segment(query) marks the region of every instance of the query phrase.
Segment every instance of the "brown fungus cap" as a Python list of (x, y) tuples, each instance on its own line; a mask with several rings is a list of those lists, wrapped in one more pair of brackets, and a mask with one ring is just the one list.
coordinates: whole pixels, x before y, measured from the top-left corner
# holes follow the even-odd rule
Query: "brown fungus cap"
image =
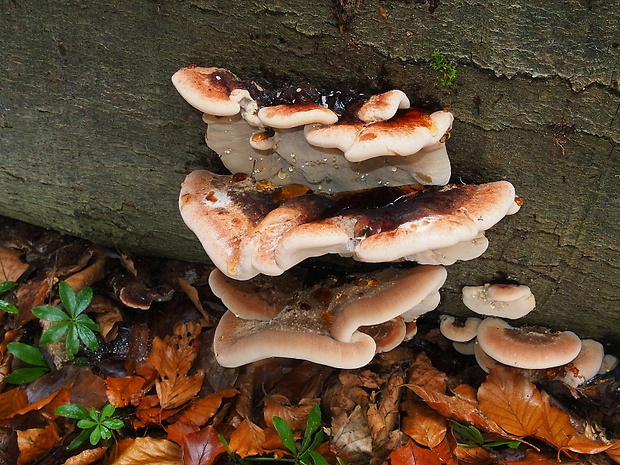
[[(172, 78), (175, 87), (188, 102), (205, 113), (204, 120), (208, 125), (206, 142), (221, 158), (225, 166), (233, 173), (244, 173), (260, 180), (268, 180), (278, 185), (305, 183), (317, 191), (338, 192), (379, 186), (418, 183), (429, 185), (442, 185), (448, 182), (451, 172), (445, 144), (454, 117), (447, 111), (430, 113), (423, 110), (409, 108), (409, 101), (403, 91), (395, 90), (372, 96), (342, 94), (338, 92), (322, 95), (310, 85), (273, 91), (266, 90), (254, 83), (243, 81), (229, 71), (219, 68), (191, 67), (180, 69)], [(305, 137), (312, 133), (317, 140), (316, 144)]]
[(379, 188), (331, 196), (308, 193), (277, 200), (277, 193), (286, 192), (289, 188), (264, 188), (264, 183), (256, 183), (249, 179), (236, 182), (234, 176), (215, 175), (207, 171), (197, 171), (188, 176), (181, 189), (180, 208), (184, 221), (197, 236), (214, 263), (225, 275), (242, 280), (249, 279), (257, 274), (278, 275), (307, 258), (334, 252), (366, 262), (389, 262), (477, 238), (481, 232), (500, 220), (514, 204), (514, 189), (510, 183), (503, 181), (481, 185), (457, 185), (439, 189), (421, 190), (417, 187)]
[[(341, 368), (351, 368), (366, 365), (375, 352), (389, 350), (402, 341), (406, 334), (404, 321), (399, 316), (414, 307), (429, 294), (436, 292), (445, 280), (446, 272), (442, 267), (420, 266), (410, 269), (390, 268), (375, 272), (342, 276), (329, 276), (308, 287), (299, 287), (295, 290), (287, 284), (280, 286), (281, 278), (261, 278), (260, 288), (255, 296), (251, 296), (252, 282), (240, 282), (225, 277), (217, 270), (213, 270), (210, 280), (213, 292), (221, 298), (229, 310), (219, 323), (216, 332), (214, 346), (217, 358), (225, 366), (235, 366), (268, 357), (293, 357)], [(287, 300), (284, 294), (288, 286), (292, 291)], [(286, 348), (282, 343), (286, 339)]]
[(469, 309), (478, 314), (490, 316), (496, 316), (509, 319), (518, 319), (530, 313), (535, 307), (535, 298), (529, 287), (523, 285), (509, 284), (486, 284), (482, 286), (465, 286), (462, 290), (462, 298), (463, 302)]
[(488, 355), (499, 362), (509, 366), (530, 369), (542, 369), (560, 366), (573, 360), (579, 353), (581, 349), (581, 341), (574, 333), (569, 331), (559, 332), (541, 331), (528, 328), (514, 328), (502, 319), (491, 317), (485, 319), (478, 327), (477, 339), (481, 349)]

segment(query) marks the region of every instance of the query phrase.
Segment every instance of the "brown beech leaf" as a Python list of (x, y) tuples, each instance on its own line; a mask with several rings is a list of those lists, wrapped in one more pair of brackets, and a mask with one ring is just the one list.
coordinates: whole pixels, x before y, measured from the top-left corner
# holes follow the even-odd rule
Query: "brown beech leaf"
[(444, 440), (447, 430), (447, 420), (426, 404), (421, 402), (412, 401), (406, 403), (404, 407), (407, 416), (403, 420), (401, 428), (403, 432), (419, 444), (426, 447), (433, 448), (437, 446)]
[(500, 367), (492, 370), (478, 390), (479, 408), (487, 417), (494, 421), (507, 432), (519, 436), (532, 436), (544, 424), (543, 411), (544, 413), (542, 395), (531, 382), (524, 377), (507, 368)]
[(196, 322), (184, 322), (175, 324), (173, 336), (168, 336), (163, 339), (156, 337), (153, 340), (151, 350), (148, 359), (148, 363), (156, 369), (161, 377), (170, 379), (187, 374), (191, 368), (198, 354), (199, 345), (198, 341), (198, 337), (201, 331), (201, 326)]
[(54, 412), (55, 408), (61, 405), (66, 404), (71, 402), (71, 395), (68, 387), (63, 386), (59, 391), (32, 403), (14, 412), (14, 414), (18, 414), (22, 415), (31, 411), (41, 411), (47, 415), (54, 416)]
[(0, 283), (7, 281), (17, 281), (29, 266), (20, 259), (22, 253), (17, 251), (0, 246)]
[(155, 386), (158, 398), (163, 409), (172, 409), (180, 407), (197, 395), (201, 388), (204, 377), (204, 372), (200, 372), (193, 375), (176, 377), (178, 378), (157, 380)]
[(106, 387), (106, 394), (108, 399), (111, 404), (118, 408), (126, 407), (128, 405), (138, 405), (149, 387), (146, 384), (146, 380), (139, 376), (126, 376), (116, 378), (110, 377), (105, 379)]
[(506, 437), (506, 433), (492, 420), (487, 418), (478, 408), (478, 403), (466, 397), (458, 395), (452, 396), (435, 392), (430, 392), (421, 387), (413, 385), (405, 385), (425, 401), (427, 405), (444, 417), (454, 419), (461, 422), (470, 424), (480, 429), (501, 435)]
[(226, 398), (231, 398), (237, 395), (239, 391), (233, 388), (227, 388), (211, 394), (205, 397), (201, 397), (195, 401), (181, 413), (179, 420), (200, 427), (206, 424), (218, 411), (222, 403), (222, 400)]
[(614, 443), (605, 451), (608, 456), (617, 463), (620, 463), (620, 441), (617, 441)]
[(186, 435), (182, 441), (183, 459), (183, 465), (211, 465), (218, 456), (226, 452), (225, 448), (218, 437), (218, 433), (214, 430), (212, 426), (208, 426), (200, 430)]
[(417, 354), (413, 364), (411, 365), (407, 382), (410, 384), (416, 385), (423, 388), (428, 391), (440, 393), (445, 393), (446, 389), (446, 375), (435, 368), (424, 352)]
[(302, 399), (297, 407), (291, 406), (289, 400), (283, 395), (275, 394), (265, 398), (263, 412), (263, 416), (265, 423), (268, 427), (273, 427), (273, 417), (276, 416), (284, 419), (291, 427), (293, 431), (301, 431), (305, 428), (306, 420), (314, 403), (319, 403), (320, 399)]
[(25, 408), (28, 404), (28, 398), (24, 389), (20, 387), (17, 387), (0, 394), (0, 419), (10, 418), (19, 410)]
[(171, 441), (163, 439), (155, 439), (148, 437), (142, 437), (134, 440), (122, 441), (116, 444), (114, 449), (106, 461), (107, 465), (144, 465), (148, 464), (167, 465), (183, 465), (182, 452), (181, 447)]
[(443, 465), (439, 457), (434, 451), (420, 447), (411, 441), (408, 442), (408, 443), (393, 451), (390, 455), (391, 465)]
[(577, 431), (573, 426), (569, 415), (559, 408), (551, 405), (549, 395), (545, 392), (541, 392), (542, 404), (542, 412), (543, 422), (533, 435), (554, 446), (559, 449), (568, 445), (570, 441)]
[(266, 437), (263, 429), (246, 419), (235, 429), (231, 435), (229, 443), (230, 450), (243, 458), (248, 456), (261, 455), (265, 453), (265, 451), (262, 447)]
[(17, 432), (18, 445), (20, 452), (18, 461), (18, 465), (30, 463), (46, 454), (51, 449), (56, 446), (60, 439), (57, 428), (55, 423), (49, 423), (45, 428), (34, 428)]
[(99, 460), (104, 457), (108, 448), (107, 446), (100, 447), (91, 449), (87, 449), (69, 458), (65, 461), (63, 465), (89, 465)]
[(68, 277), (65, 280), (76, 293), (86, 287), (92, 286), (92, 284), (102, 279), (105, 275), (105, 269), (107, 261), (106, 257), (99, 257), (91, 265)]
[(351, 413), (343, 412), (332, 418), (332, 443), (338, 450), (347, 454), (350, 460), (355, 461), (355, 457), (361, 457), (371, 454), (373, 449), (372, 437), (366, 417), (360, 405), (356, 405)]
[(488, 450), (479, 446), (472, 447), (458, 446), (454, 449), (454, 453), (460, 464), (464, 465), (468, 464), (475, 465), (488, 465), (496, 462), (495, 457), (491, 456)]

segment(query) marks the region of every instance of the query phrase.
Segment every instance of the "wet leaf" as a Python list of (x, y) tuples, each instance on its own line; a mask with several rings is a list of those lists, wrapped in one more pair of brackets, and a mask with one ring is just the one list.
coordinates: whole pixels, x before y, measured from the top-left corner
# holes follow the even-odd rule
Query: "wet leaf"
[(542, 395), (531, 382), (524, 377), (507, 368), (498, 368), (491, 371), (486, 380), (478, 390), (479, 408), (486, 416), (495, 422), (508, 433), (519, 436), (531, 436), (544, 424), (544, 412)]
[(208, 426), (198, 431), (185, 435), (182, 445), (183, 451), (183, 465), (211, 465), (217, 457), (226, 452), (224, 446), (218, 437), (218, 433), (214, 430), (212, 426)]

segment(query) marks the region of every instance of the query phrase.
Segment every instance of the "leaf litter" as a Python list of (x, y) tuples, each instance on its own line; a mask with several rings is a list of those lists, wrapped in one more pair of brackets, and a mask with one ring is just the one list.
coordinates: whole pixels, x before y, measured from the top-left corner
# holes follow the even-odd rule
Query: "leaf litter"
[[(368, 366), (355, 370), (339, 370), (303, 361), (272, 359), (229, 370), (218, 366), (212, 350), (213, 328), (225, 309), (208, 287), (209, 266), (129, 256), (84, 241), (0, 217), (0, 282), (15, 281), (0, 298), (15, 305), (19, 313), (0, 313), (0, 464), (128, 465), (147, 464), (195, 465), (226, 464), (242, 465), (260, 455), (263, 459), (328, 464), (458, 465), (577, 463), (620, 463), (620, 381), (614, 371), (578, 389), (570, 389), (553, 379), (530, 371), (497, 367), (487, 375), (470, 360), (452, 351), (437, 335), (433, 316), (421, 320), (419, 335), (390, 352), (377, 355)], [(38, 306), (59, 306), (59, 283), (66, 282), (75, 293), (92, 286), (95, 296), (85, 312), (99, 327), (97, 351), (82, 347), (71, 362), (60, 346), (37, 344), (45, 328), (31, 311)], [(109, 403), (124, 426), (111, 432), (112, 439), (93, 445), (88, 441), (73, 452), (66, 448), (81, 432), (75, 421), (55, 414), (57, 407), (74, 403), (96, 413)], [(34, 381), (20, 386), (7, 383), (3, 378), (26, 364), (6, 350), (11, 341), (38, 347), (51, 370)], [(304, 434), (314, 404), (320, 406), (321, 435), (301, 459), (293, 454), (309, 444)]]

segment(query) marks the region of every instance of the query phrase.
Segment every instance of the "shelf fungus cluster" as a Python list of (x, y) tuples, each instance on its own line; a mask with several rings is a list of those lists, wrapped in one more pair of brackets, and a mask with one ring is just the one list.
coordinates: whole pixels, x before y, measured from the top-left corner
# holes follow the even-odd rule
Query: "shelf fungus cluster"
[(410, 107), (409, 99), (401, 90), (395, 90), (372, 96), (338, 92), (322, 95), (313, 87), (308, 85), (273, 91), (266, 90), (256, 83), (243, 81), (228, 70), (190, 66), (179, 70), (172, 78), (173, 84), (187, 102), (203, 113), (203, 119), (207, 125), (206, 142), (220, 157), (225, 166), (233, 173), (244, 173), (257, 180), (268, 180), (278, 185), (297, 183), (307, 185), (315, 191), (336, 192), (363, 189), (380, 185), (400, 185), (416, 183), (427, 185), (445, 185), (450, 179), (450, 165), (445, 146), (453, 121), (453, 115), (447, 111), (430, 112)]
[(598, 374), (602, 374), (613, 368), (619, 362), (613, 356), (605, 354), (601, 343), (588, 339), (581, 339), (572, 331), (560, 331), (554, 332), (538, 327), (514, 327), (504, 319), (517, 319), (526, 315), (535, 308), (535, 298), (528, 286), (513, 284), (486, 284), (482, 286), (465, 286), (462, 291), (462, 298), (465, 306), (478, 315), (487, 318), (469, 317), (462, 322), (449, 315), (440, 315), (440, 331), (447, 339), (451, 340), (458, 351), (465, 354), (475, 355), (476, 360), (483, 370), (488, 372), (494, 367), (504, 365), (525, 369), (538, 370), (559, 369), (551, 372), (551, 376), (559, 379), (573, 388), (583, 384)]
[[(181, 95), (203, 114), (207, 127), (206, 140), (232, 174), (224, 175), (201, 170), (189, 174), (182, 185), (179, 202), (182, 218), (200, 241), (216, 268), (210, 276), (210, 286), (228, 309), (216, 328), (214, 347), (218, 361), (229, 368), (269, 357), (293, 357), (342, 368), (355, 368), (367, 364), (377, 352), (390, 350), (415, 333), (415, 319), (439, 305), (439, 290), (446, 277), (445, 265), (478, 257), (489, 246), (484, 232), (519, 209), (521, 203), (509, 181), (498, 181), (480, 185), (448, 184), (451, 173), (445, 145), (454, 117), (446, 110), (431, 112), (411, 107), (408, 97), (399, 89), (372, 96), (339, 92), (322, 95), (310, 85), (267, 91), (256, 83), (243, 81), (227, 70), (191, 66), (178, 71), (171, 79)], [(307, 278), (309, 267), (295, 266), (308, 258), (334, 253), (360, 262), (388, 263), (384, 269), (372, 272)]]

